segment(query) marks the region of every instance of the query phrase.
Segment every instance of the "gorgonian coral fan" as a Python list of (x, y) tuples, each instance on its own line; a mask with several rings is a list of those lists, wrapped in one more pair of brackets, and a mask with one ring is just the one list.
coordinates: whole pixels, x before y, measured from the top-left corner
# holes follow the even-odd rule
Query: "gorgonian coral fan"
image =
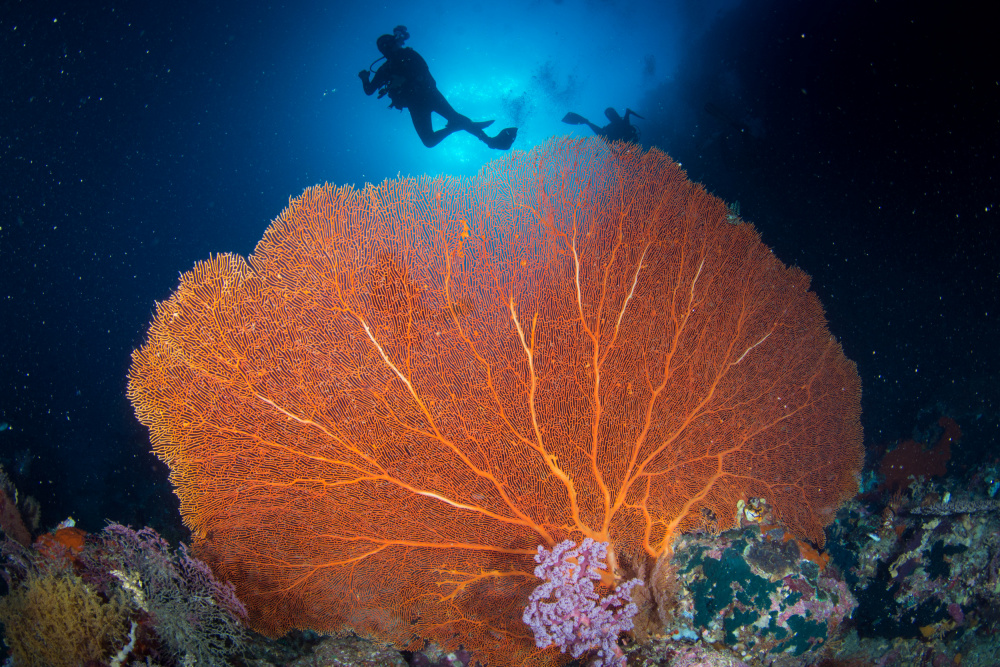
[(860, 387), (856, 369), (830, 334), (807, 275), (776, 260), (750, 224), (730, 222), (725, 204), (688, 180), (678, 165), (656, 150), (563, 140), (489, 164), (476, 179), (400, 179), (361, 189), (311, 187), (275, 220), (249, 260), (226, 253), (197, 264), (157, 311), (145, 344), (133, 357), (128, 392), (140, 420), (150, 428), (154, 450), (169, 466), (198, 554), (236, 586), (256, 629), (274, 635), (296, 626), (332, 631), (343, 627), (415, 648), (424, 637), (450, 648), (462, 643), (491, 664), (542, 664), (561, 660), (557, 649), (539, 650), (520, 616), (538, 580), (532, 574), (537, 546), (587, 538), (609, 542), (609, 574), (642, 573), (680, 531), (705, 525), (731, 527), (739, 500), (763, 498), (778, 520), (799, 536), (821, 542), (823, 526), (853, 489), (861, 458)]

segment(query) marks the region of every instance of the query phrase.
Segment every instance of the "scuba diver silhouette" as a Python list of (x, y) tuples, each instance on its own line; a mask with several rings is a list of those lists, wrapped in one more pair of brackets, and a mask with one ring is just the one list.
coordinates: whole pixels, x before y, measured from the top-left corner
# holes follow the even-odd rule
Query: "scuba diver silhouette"
[(608, 142), (623, 141), (638, 143), (639, 132), (637, 128), (629, 123), (629, 117), (634, 116), (638, 118), (644, 118), (628, 108), (623, 119), (614, 108), (608, 107), (604, 112), (610, 123), (604, 127), (600, 127), (575, 112), (568, 112), (561, 121), (568, 124), (587, 124), (593, 132)]
[[(379, 100), (387, 94), (392, 102), (388, 108), (409, 109), (414, 128), (425, 146), (433, 147), (455, 132), (463, 130), (472, 134), (494, 149), (506, 150), (510, 148), (517, 134), (517, 127), (505, 128), (492, 138), (482, 130), (495, 121), (474, 122), (469, 118), (455, 111), (438, 89), (425, 61), (414, 49), (402, 46), (409, 35), (405, 26), (397, 26), (392, 35), (384, 34), (377, 39), (376, 46), (386, 60), (369, 80), (371, 69), (360, 71), (358, 75), (362, 81), (365, 94), (370, 96), (377, 90)], [(447, 120), (447, 126), (437, 131), (432, 130), (431, 112), (436, 112)]]

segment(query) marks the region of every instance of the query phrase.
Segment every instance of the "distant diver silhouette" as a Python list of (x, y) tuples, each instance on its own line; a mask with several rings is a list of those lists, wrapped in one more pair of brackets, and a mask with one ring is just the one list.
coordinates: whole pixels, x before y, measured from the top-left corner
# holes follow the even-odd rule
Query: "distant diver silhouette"
[[(387, 94), (391, 101), (389, 108), (408, 109), (415, 129), (425, 146), (433, 147), (455, 132), (463, 130), (473, 134), (491, 148), (505, 150), (510, 148), (517, 135), (517, 127), (505, 128), (492, 138), (482, 130), (495, 121), (474, 122), (469, 118), (455, 111), (438, 89), (425, 61), (414, 49), (402, 46), (409, 35), (405, 26), (397, 26), (392, 35), (384, 34), (377, 39), (376, 46), (386, 60), (369, 80), (371, 69), (378, 59), (368, 69), (358, 72), (367, 96), (377, 91), (379, 100)], [(447, 126), (437, 131), (432, 129), (431, 112), (436, 112), (447, 120)]]
[(605, 115), (610, 122), (605, 127), (600, 127), (575, 112), (568, 112), (561, 121), (568, 124), (587, 124), (593, 132), (609, 142), (618, 141), (624, 141), (638, 143), (639, 134), (638, 129), (629, 122), (629, 117), (634, 116), (638, 118), (644, 118), (630, 109), (626, 109), (625, 117), (620, 116), (614, 108), (608, 107), (605, 111)]

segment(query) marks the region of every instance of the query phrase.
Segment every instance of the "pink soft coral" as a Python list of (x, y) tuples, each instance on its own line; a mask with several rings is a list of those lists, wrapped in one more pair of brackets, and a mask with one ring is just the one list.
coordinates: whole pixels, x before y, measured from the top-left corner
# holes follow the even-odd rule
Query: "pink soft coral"
[(625, 666), (625, 657), (617, 643), (619, 633), (633, 629), (632, 617), (639, 611), (630, 596), (632, 588), (640, 583), (637, 578), (619, 585), (614, 592), (602, 599), (595, 590), (594, 582), (601, 579), (601, 570), (606, 569), (607, 543), (586, 538), (578, 549), (574, 541), (568, 539), (555, 546), (551, 552), (539, 545), (535, 561), (540, 564), (534, 570), (535, 577), (545, 580), (531, 594), (522, 619), (534, 631), (537, 647), (542, 648), (554, 645), (576, 657), (595, 648), (599, 660), (594, 664), (600, 666)]

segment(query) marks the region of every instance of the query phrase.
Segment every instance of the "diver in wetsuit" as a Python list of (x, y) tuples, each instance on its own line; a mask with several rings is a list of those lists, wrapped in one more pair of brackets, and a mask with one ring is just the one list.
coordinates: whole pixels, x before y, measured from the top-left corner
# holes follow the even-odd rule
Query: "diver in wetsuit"
[[(397, 26), (393, 35), (381, 35), (375, 44), (386, 60), (369, 81), (370, 69), (358, 72), (367, 96), (379, 91), (379, 99), (388, 94), (391, 101), (390, 108), (409, 109), (414, 128), (425, 146), (432, 147), (453, 133), (462, 130), (469, 132), (492, 148), (504, 150), (509, 149), (516, 137), (517, 127), (505, 128), (492, 138), (482, 130), (494, 121), (475, 122), (454, 110), (437, 87), (423, 58), (414, 49), (402, 45), (409, 36), (404, 26)], [(447, 119), (447, 126), (437, 131), (432, 129), (431, 112), (435, 112)]]
[(628, 108), (623, 118), (614, 108), (608, 107), (604, 112), (610, 123), (604, 127), (600, 127), (578, 114), (570, 112), (561, 121), (568, 124), (587, 124), (595, 134), (604, 138), (607, 142), (620, 141), (626, 141), (638, 144), (638, 129), (629, 122), (629, 117), (634, 116), (638, 118), (644, 118)]

